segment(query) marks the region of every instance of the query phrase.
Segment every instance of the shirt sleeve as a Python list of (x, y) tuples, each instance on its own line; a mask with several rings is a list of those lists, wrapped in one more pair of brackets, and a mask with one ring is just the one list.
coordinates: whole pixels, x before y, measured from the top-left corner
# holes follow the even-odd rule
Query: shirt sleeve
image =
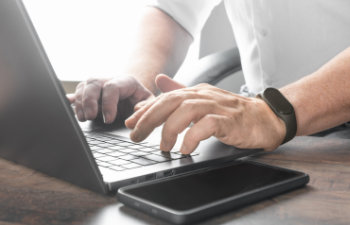
[(174, 19), (178, 23), (190, 34), (194, 37), (200, 33), (213, 8), (221, 2), (221, 0), (152, 0), (148, 2), (149, 6), (157, 7), (166, 13)]

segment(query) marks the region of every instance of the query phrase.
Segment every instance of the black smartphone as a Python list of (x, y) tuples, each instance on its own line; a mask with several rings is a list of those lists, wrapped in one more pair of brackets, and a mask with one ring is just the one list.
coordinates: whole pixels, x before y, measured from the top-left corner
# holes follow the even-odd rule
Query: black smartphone
[(268, 165), (250, 161), (242, 161), (238, 160), (230, 163), (230, 164), (215, 168), (207, 169), (163, 179), (124, 187), (118, 190), (117, 198), (123, 203), (128, 206), (142, 211), (146, 213), (175, 224), (183, 224), (192, 223), (260, 200), (303, 186), (308, 183), (309, 177), (307, 174), (300, 172)]

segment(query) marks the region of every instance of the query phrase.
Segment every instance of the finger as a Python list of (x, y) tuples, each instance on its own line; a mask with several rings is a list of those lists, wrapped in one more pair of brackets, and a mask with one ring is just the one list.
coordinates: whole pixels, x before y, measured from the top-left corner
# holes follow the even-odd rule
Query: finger
[[(156, 83), (159, 84), (159, 87), (162, 91), (167, 92), (180, 88), (185, 88), (183, 89), (182, 90), (190, 92), (194, 92), (193, 88), (187, 88), (183, 85), (176, 82), (167, 76), (162, 74), (159, 74), (156, 79)], [(145, 105), (140, 104), (140, 105), (135, 107), (135, 113), (131, 116), (125, 121), (125, 125), (130, 129), (134, 129), (138, 121), (145, 112), (152, 106), (155, 101), (156, 100), (151, 100), (154, 102), (150, 103), (145, 103)], [(157, 96), (156, 101), (158, 98), (162, 96)]]
[(199, 145), (200, 141), (207, 139), (212, 136), (221, 136), (221, 126), (220, 128), (221, 121), (226, 117), (218, 115), (210, 114), (204, 117), (196, 123), (186, 132), (180, 151), (183, 154), (189, 154), (193, 152), (196, 148)]
[(74, 101), (75, 107), (75, 112), (79, 121), (84, 121), (86, 120), (84, 115), (82, 101), (83, 91), (84, 93), (85, 82), (82, 82), (77, 85), (75, 93), (75, 103)]
[(118, 105), (120, 95), (119, 94), (119, 88), (118, 84), (111, 82), (113, 81), (108, 81), (103, 85), (102, 98), (102, 111), (103, 119), (104, 123), (108, 124), (112, 123), (115, 119), (117, 115)]
[[(156, 127), (162, 124), (169, 116), (180, 104), (184, 99), (193, 98), (194, 94), (190, 92), (178, 92), (174, 91), (168, 94), (164, 94), (161, 98), (157, 98), (151, 107), (145, 112), (144, 112), (135, 125), (134, 129), (131, 133), (131, 139), (135, 141), (141, 141), (147, 137), (153, 130)], [(140, 113), (139, 112), (144, 109), (141, 109), (134, 114)]]
[(73, 104), (75, 101), (75, 94), (73, 93), (69, 93), (71, 94), (66, 94), (66, 98), (68, 99), (71, 104)]
[(134, 108), (134, 112), (138, 111), (140, 109), (145, 106), (150, 102), (153, 100), (154, 100), (154, 96), (150, 97), (148, 99), (141, 101), (136, 104), (135, 104)]
[[(104, 119), (105, 123), (112, 123), (118, 115), (118, 104), (123, 100), (128, 99), (128, 102), (133, 105), (139, 102), (152, 96), (152, 93), (148, 90), (140, 83), (136, 79), (132, 77), (119, 77), (108, 81), (104, 84), (102, 94), (102, 112)], [(132, 112), (125, 108), (122, 108), (121, 111), (127, 113), (124, 116)]]
[(155, 82), (158, 88), (163, 92), (167, 92), (172, 91), (178, 89), (185, 88), (185, 86), (175, 81), (169, 77), (163, 74), (161, 74), (156, 77)]
[(160, 147), (161, 150), (165, 151), (169, 151), (172, 149), (176, 142), (178, 134), (182, 132), (189, 126), (191, 122), (197, 122), (203, 117), (208, 114), (217, 114), (221, 113), (225, 111), (222, 107), (216, 104), (216, 102), (210, 100), (196, 99), (192, 99), (188, 100), (185, 100), (169, 117), (166, 121), (163, 127), (162, 133), (162, 137)]
[(147, 104), (147, 100), (143, 101), (142, 101), (138, 103), (134, 106), (134, 111), (136, 111), (143, 107)]
[(142, 116), (157, 100), (157, 98), (155, 98), (150, 100), (144, 103), (146, 104), (132, 114), (129, 118), (125, 120), (125, 124), (127, 128), (132, 129), (134, 129), (137, 123)]
[(92, 120), (96, 118), (98, 113), (98, 102), (101, 95), (102, 85), (103, 85), (103, 81), (98, 79), (90, 79), (86, 81), (86, 83), (82, 99), (82, 102), (85, 119), (90, 120)]

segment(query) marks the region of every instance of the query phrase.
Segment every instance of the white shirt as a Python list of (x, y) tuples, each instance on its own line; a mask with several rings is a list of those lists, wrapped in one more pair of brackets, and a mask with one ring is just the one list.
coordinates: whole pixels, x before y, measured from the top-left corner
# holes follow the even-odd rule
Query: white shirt
[[(236, 40), (240, 53), (243, 72), (245, 77), (246, 85), (250, 94), (254, 95), (269, 86), (279, 88), (315, 71), (341, 51), (350, 46), (350, 0), (344, 0), (228, 0), (223, 0)], [(198, 35), (213, 8), (221, 2), (221, 0), (155, 0), (153, 5), (163, 10), (178, 22), (194, 37)]]

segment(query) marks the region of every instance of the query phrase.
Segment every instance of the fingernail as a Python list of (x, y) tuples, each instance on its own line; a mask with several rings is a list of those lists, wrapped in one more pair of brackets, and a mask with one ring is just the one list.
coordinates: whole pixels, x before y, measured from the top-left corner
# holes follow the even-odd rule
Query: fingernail
[(106, 123), (107, 123), (107, 117), (106, 113), (102, 113), (103, 122)]
[(180, 151), (181, 153), (187, 155), (188, 153), (189, 155), (188, 150), (187, 146), (183, 145), (182, 145), (180, 149)]
[(135, 142), (139, 142), (140, 138), (140, 136), (135, 132), (134, 132), (130, 133), (130, 135), (131, 139)]
[(127, 128), (132, 129), (134, 128), (135, 124), (133, 122), (133, 115), (130, 116), (130, 117), (125, 120), (125, 124)]
[(133, 113), (133, 114), (129, 116), (126, 120), (128, 121), (133, 120), (134, 116), (135, 118), (135, 113)]
[(128, 122), (130, 119), (130, 118), (129, 116), (126, 120), (125, 118), (125, 122), (128, 123)]

